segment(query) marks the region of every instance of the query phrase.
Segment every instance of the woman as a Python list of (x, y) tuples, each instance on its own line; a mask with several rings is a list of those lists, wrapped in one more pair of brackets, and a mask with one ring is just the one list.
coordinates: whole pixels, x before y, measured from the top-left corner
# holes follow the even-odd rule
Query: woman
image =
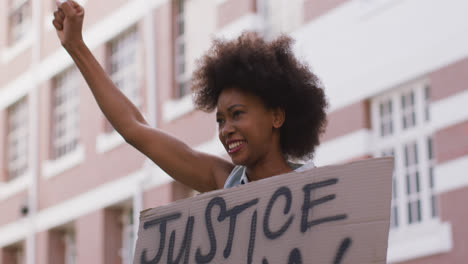
[(325, 109), (327, 105), (323, 91), (319, 86), (316, 76), (295, 59), (291, 50), (291, 38), (283, 37), (268, 43), (255, 34), (244, 34), (236, 40), (228, 42), (216, 41), (211, 49), (199, 62), (199, 67), (194, 73), (192, 88), (194, 93), (195, 103), (198, 108), (207, 111), (216, 110), (216, 117), (219, 127), (219, 138), (233, 162), (218, 157), (196, 151), (177, 139), (157, 129), (150, 127), (136, 107), (115, 86), (82, 40), (83, 8), (73, 1), (68, 1), (60, 5), (54, 16), (53, 24), (63, 46), (73, 59), (87, 82), (99, 106), (109, 121), (127, 142), (143, 153), (176, 180), (181, 182), (201, 192), (230, 187), (249, 181), (253, 181), (293, 171), (297, 167), (287, 161), (291, 159), (310, 158), (319, 142), (319, 135), (323, 131), (326, 121)]

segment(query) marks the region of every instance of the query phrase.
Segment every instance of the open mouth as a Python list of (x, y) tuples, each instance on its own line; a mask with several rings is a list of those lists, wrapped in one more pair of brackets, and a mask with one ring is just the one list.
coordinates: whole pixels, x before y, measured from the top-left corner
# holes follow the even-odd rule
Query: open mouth
[(245, 142), (243, 141), (233, 141), (235, 142), (230, 142), (228, 145), (228, 153), (231, 154), (232, 154), (239, 151), (243, 146)]

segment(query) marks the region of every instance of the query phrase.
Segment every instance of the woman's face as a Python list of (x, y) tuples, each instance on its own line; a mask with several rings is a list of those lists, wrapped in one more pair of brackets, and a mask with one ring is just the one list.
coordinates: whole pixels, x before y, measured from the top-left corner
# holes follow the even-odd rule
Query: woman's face
[(219, 137), (226, 150), (230, 156), (234, 164), (239, 165), (252, 166), (273, 154), (280, 154), (279, 139), (279, 129), (284, 121), (284, 115), (278, 115), (278, 111), (267, 109), (261, 99), (254, 95), (247, 93), (235, 88), (223, 89), (218, 99), (216, 116), (219, 130)]

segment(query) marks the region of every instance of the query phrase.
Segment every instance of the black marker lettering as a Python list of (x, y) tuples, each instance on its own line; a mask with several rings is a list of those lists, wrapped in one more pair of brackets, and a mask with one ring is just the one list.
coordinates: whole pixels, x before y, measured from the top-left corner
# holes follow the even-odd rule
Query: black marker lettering
[(228, 240), (223, 254), (225, 259), (227, 259), (230, 255), (235, 231), (237, 216), (238, 215), (248, 208), (256, 204), (257, 204), (259, 199), (257, 198), (245, 203), (241, 205), (236, 206), (224, 214), (221, 212), (219, 217), (218, 218), (219, 221), (223, 221), (226, 217), (230, 217), (230, 223), (228, 236)]
[(302, 264), (302, 257), (300, 252), (298, 248), (294, 248), (291, 252), (289, 256), (288, 264)]
[(166, 230), (167, 222), (170, 221), (175, 220), (181, 217), (181, 213), (177, 213), (148, 221), (143, 224), (143, 229), (147, 229), (155, 225), (160, 225), (159, 229), (160, 231), (160, 241), (158, 251), (156, 255), (152, 260), (148, 261), (147, 260), (147, 249), (143, 250), (141, 255), (140, 256), (140, 263), (143, 264), (156, 264), (160, 261), (165, 245)]
[(347, 250), (350, 246), (352, 242), (352, 240), (348, 237), (349, 238), (345, 238), (340, 245), (339, 249), (338, 250), (337, 254), (333, 263), (336, 264), (340, 264), (344, 255), (345, 254)]
[(216, 205), (220, 207), (220, 211), (219, 215), (217, 219), (220, 223), (229, 217), (230, 219), (230, 223), (227, 243), (223, 253), (224, 258), (228, 258), (230, 255), (235, 231), (237, 216), (245, 210), (250, 207), (258, 203), (258, 198), (252, 200), (240, 205), (236, 206), (230, 210), (226, 210), (226, 205), (225, 200), (221, 197), (215, 197), (209, 201), (205, 211), (205, 218), (207, 229), (208, 234), (210, 242), (210, 251), (205, 256), (201, 252), (201, 248), (198, 248), (196, 252), (196, 263), (208, 263), (215, 257), (217, 248), (216, 247), (216, 239), (211, 218), (211, 214), (212, 208)]
[(250, 229), (249, 243), (248, 248), (248, 259), (247, 263), (250, 264), (252, 264), (253, 253), (255, 244), (256, 233), (257, 217), (257, 210), (255, 210), (252, 217)]
[(285, 215), (288, 214), (291, 208), (292, 200), (292, 196), (291, 192), (289, 188), (283, 186), (276, 190), (272, 196), (267, 206), (265, 213), (263, 224), (263, 230), (266, 237), (272, 240), (277, 238), (281, 236), (289, 227), (292, 222), (294, 216), (289, 217), (287, 221), (278, 231), (274, 232), (270, 230), (269, 225), (269, 220), (272, 208), (277, 198), (283, 194), (286, 198), (286, 205), (283, 212)]
[(347, 214), (342, 214), (318, 219), (310, 221), (308, 221), (309, 210), (313, 207), (320, 204), (330, 201), (336, 198), (335, 194), (330, 195), (314, 200), (310, 201), (310, 194), (313, 189), (321, 188), (338, 183), (338, 179), (330, 179), (323, 181), (319, 182), (305, 185), (303, 188), (304, 194), (304, 200), (302, 208), (301, 227), (301, 232), (303, 233), (313, 226), (327, 222), (334, 221), (343, 220), (347, 218)]
[(216, 239), (211, 218), (211, 210), (215, 205), (219, 205), (221, 209), (221, 213), (225, 211), (226, 207), (224, 199), (220, 197), (216, 197), (211, 199), (208, 204), (205, 211), (205, 221), (210, 243), (210, 250), (207, 255), (202, 255), (201, 248), (197, 248), (195, 260), (197, 264), (200, 263), (208, 263), (215, 257), (216, 249)]
[(170, 264), (178, 264), (180, 261), (183, 253), (185, 253), (184, 255), (184, 259), (183, 264), (188, 264), (190, 251), (191, 247), (192, 238), (194, 221), (194, 216), (190, 216), (187, 220), (184, 236), (179, 252), (178, 256), (177, 256), (176, 260), (173, 260), (173, 253), (175, 245), (175, 230), (171, 232), (170, 240), (169, 243), (168, 256), (167, 263)]

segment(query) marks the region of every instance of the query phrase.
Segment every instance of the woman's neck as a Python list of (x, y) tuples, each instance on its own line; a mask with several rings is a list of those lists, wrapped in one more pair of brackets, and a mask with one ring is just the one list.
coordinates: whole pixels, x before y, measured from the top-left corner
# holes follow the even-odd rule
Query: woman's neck
[(246, 174), (249, 180), (249, 181), (253, 181), (262, 179), (286, 173), (293, 171), (284, 158), (282, 157), (273, 160), (269, 158), (269, 162), (260, 162), (252, 166), (246, 166)]

